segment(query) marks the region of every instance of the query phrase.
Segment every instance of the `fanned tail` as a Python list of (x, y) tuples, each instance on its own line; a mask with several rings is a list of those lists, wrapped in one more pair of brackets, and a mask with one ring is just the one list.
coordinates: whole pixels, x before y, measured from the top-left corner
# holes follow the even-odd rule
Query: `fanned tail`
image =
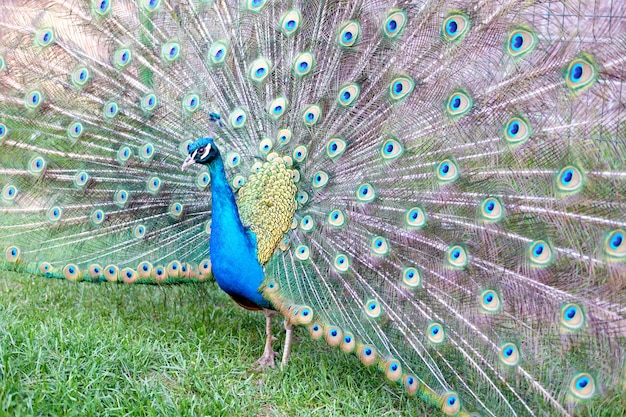
[(626, 6), (615, 1), (538, 2), (278, 1), (145, 1), (76, 1), (22, 2), (0, 5), (0, 238), (7, 265), (72, 279), (157, 280), (204, 279), (209, 272), (208, 244), (211, 209), (207, 171), (181, 172), (188, 142), (211, 135), (223, 153), (232, 187), (238, 190), (263, 161), (279, 156), (293, 172), (298, 206), (293, 226), (266, 267), (265, 296), (293, 322), (306, 325), (313, 337), (356, 354), (365, 365), (380, 367), (388, 378), (450, 415), (572, 415), (577, 404), (624, 383), (624, 353), (626, 326), (626, 112), (624, 103)]

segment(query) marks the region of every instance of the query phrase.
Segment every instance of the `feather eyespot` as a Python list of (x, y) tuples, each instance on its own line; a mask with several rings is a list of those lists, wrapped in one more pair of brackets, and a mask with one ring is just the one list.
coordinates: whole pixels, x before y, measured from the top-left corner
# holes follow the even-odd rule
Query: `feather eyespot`
[(360, 35), (361, 28), (359, 22), (355, 21), (350, 21), (343, 24), (340, 29), (338, 37), (338, 42), (341, 47), (348, 48), (354, 46), (358, 42)]
[(442, 29), (442, 33), (445, 40), (450, 41), (457, 41), (462, 39), (468, 32), (470, 28), (470, 22), (469, 17), (465, 14), (461, 12), (457, 12), (448, 16), (443, 22)]

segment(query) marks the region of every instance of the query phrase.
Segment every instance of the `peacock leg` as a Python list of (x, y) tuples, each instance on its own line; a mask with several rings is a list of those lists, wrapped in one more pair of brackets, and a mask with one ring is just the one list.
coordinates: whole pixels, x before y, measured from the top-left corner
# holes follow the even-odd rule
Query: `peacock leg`
[(283, 353), (281, 364), (281, 368), (287, 365), (290, 353), (292, 340), (293, 336), (293, 325), (286, 317), (284, 323), (286, 334)]
[(266, 318), (266, 341), (263, 355), (257, 360), (258, 369), (270, 367), (271, 368), (275, 368), (275, 358), (279, 354), (272, 349), (272, 342), (277, 339), (272, 335), (272, 329), (271, 324), (272, 316), (276, 314), (276, 312), (272, 310), (267, 309), (263, 309), (264, 314)]

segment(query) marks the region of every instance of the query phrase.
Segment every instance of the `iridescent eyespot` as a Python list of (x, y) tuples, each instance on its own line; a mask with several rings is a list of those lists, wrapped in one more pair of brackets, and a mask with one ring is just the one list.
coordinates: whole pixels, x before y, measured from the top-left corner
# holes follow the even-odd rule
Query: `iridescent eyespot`
[(46, 47), (52, 45), (55, 41), (55, 36), (54, 32), (52, 28), (45, 28), (37, 31), (35, 35), (35, 44), (40, 47)]
[(520, 58), (531, 52), (536, 46), (538, 41), (535, 33), (528, 28), (522, 27), (518, 27), (511, 32), (507, 40), (506, 49), (509, 55), (515, 58)]
[(164, 44), (161, 49), (161, 56), (166, 63), (170, 63), (175, 61), (180, 58), (181, 54), (181, 44), (177, 41), (171, 41)]
[(560, 322), (563, 327), (568, 330), (573, 330), (575, 331), (581, 329), (585, 324), (585, 315), (583, 310), (581, 306), (575, 303), (569, 303), (563, 305), (561, 309), (560, 316)]
[(300, 227), (303, 231), (308, 232), (314, 229), (315, 225), (315, 223), (311, 215), (307, 215), (303, 217), (302, 218), (300, 222)]
[(71, 281), (75, 281), (79, 280), (80, 276), (80, 269), (74, 264), (68, 264), (62, 269), (63, 276), (67, 279)]
[(380, 256), (386, 256), (390, 250), (388, 241), (385, 237), (381, 236), (373, 236), (370, 247), (373, 253)]
[(232, 128), (237, 129), (244, 127), (246, 123), (247, 117), (247, 113), (241, 108), (235, 108), (229, 116), (229, 123)]
[(119, 269), (117, 266), (113, 265), (106, 265), (108, 266), (104, 267), (103, 274), (106, 280), (110, 282), (116, 282), (118, 278), (119, 274)]
[(325, 172), (320, 170), (313, 174), (312, 185), (313, 188), (318, 190), (326, 186), (330, 178), (328, 174)]
[(322, 115), (322, 111), (321, 106), (316, 104), (314, 105), (309, 105), (303, 113), (303, 121), (305, 125), (310, 127), (316, 125), (320, 120)]
[(458, 118), (468, 113), (472, 109), (473, 105), (473, 101), (469, 94), (463, 91), (456, 91), (450, 95), (446, 103), (446, 111), (450, 117), (454, 119)]
[(153, 267), (151, 263), (146, 261), (143, 261), (138, 265), (137, 270), (140, 277), (145, 279), (150, 277), (153, 269)]
[(149, 93), (142, 97), (142, 98), (140, 102), (141, 109), (145, 112), (151, 112), (156, 109), (156, 108), (158, 104), (158, 97), (153, 93)]
[(383, 311), (382, 307), (379, 302), (373, 299), (368, 299), (363, 306), (363, 311), (365, 311), (365, 315), (369, 317), (369, 318), (376, 319), (381, 317), (383, 313)]
[(235, 152), (229, 152), (226, 156), (225, 160), (228, 166), (228, 167), (233, 168), (237, 166), (241, 163), (241, 158), (239, 153)]
[(295, 254), (296, 258), (302, 261), (308, 260), (310, 255), (310, 250), (308, 246), (304, 245), (300, 245), (295, 248)]
[(339, 137), (332, 137), (328, 142), (326, 148), (326, 152), (328, 157), (333, 160), (337, 158), (345, 151), (347, 144), (343, 138)]
[(210, 176), (208, 172), (201, 172), (196, 178), (196, 182), (195, 180), (196, 185), (199, 190), (205, 190), (208, 185), (209, 185), (210, 181)]
[(361, 345), (357, 347), (357, 351), (360, 361), (366, 366), (370, 366), (377, 362), (378, 356), (374, 347), (369, 345)]
[(386, 377), (391, 381), (397, 381), (401, 378), (402, 374), (402, 367), (399, 361), (395, 359), (391, 358), (384, 363), (383, 371)]
[(553, 260), (553, 252), (551, 246), (544, 240), (538, 240), (531, 243), (528, 248), (528, 255), (531, 263), (537, 266), (548, 266)]
[(308, 326), (308, 328), (309, 332), (312, 339), (317, 340), (321, 338), (323, 336), (324, 332), (323, 327), (318, 323), (313, 323)]
[(524, 116), (519, 115), (515, 116), (508, 120), (504, 127), (504, 138), (506, 142), (512, 145), (518, 145), (523, 143), (527, 141), (533, 133), (530, 123)]
[(1, 53), (0, 56), (0, 73), (2, 73), (6, 68), (6, 62), (4, 57)]
[(328, 213), (327, 220), (328, 222), (331, 226), (339, 228), (344, 226), (346, 221), (346, 217), (343, 211), (339, 209), (335, 209)]
[(112, 0), (92, 0), (92, 6), (91, 10), (99, 17), (103, 17), (107, 15), (111, 12), (112, 6)]
[(575, 193), (581, 191), (583, 187), (584, 183), (584, 176), (581, 170), (574, 166), (570, 165), (562, 169), (557, 175), (556, 180), (557, 189), (562, 192), (567, 193)]
[(295, 75), (301, 77), (307, 75), (314, 69), (315, 63), (314, 55), (309, 51), (298, 54), (296, 57), (293, 64), (293, 68)]
[(277, 120), (284, 115), (287, 109), (288, 103), (287, 99), (284, 97), (278, 97), (270, 102), (268, 106), (268, 112), (273, 119)]
[(270, 72), (271, 64), (266, 58), (260, 57), (251, 63), (249, 71), (249, 77), (253, 82), (258, 84), (263, 82), (268, 76)]
[(80, 121), (75, 121), (70, 124), (67, 129), (66, 132), (67, 137), (73, 142), (75, 142), (83, 135), (84, 131), (85, 131), (84, 126)]
[(304, 206), (308, 201), (309, 199), (309, 195), (306, 191), (302, 190), (300, 190), (296, 195), (296, 199), (300, 206)]
[(235, 188), (237, 190), (242, 187), (245, 183), (246, 181), (243, 175), (237, 174), (239, 175), (234, 176), (231, 183), (234, 189)]
[(347, 272), (348, 271), (350, 267), (350, 262), (348, 256), (340, 253), (335, 256), (333, 263), (335, 270), (341, 273)]
[(71, 78), (72, 84), (77, 88), (81, 88), (85, 86), (91, 78), (91, 74), (89, 69), (84, 66), (77, 67), (72, 73)]
[(481, 292), (479, 302), (480, 306), (485, 312), (490, 313), (494, 313), (500, 311), (501, 307), (501, 301), (499, 296), (497, 292), (489, 289), (490, 290), (485, 290)]
[(456, 164), (453, 160), (449, 159), (445, 159), (437, 165), (435, 173), (437, 178), (439, 182), (444, 183), (449, 183), (454, 181), (459, 178), (459, 170)]
[(146, 233), (146, 229), (145, 225), (139, 224), (140, 225), (136, 225), (133, 229), (133, 236), (137, 239), (141, 239), (145, 237)]
[(402, 282), (403, 286), (413, 290), (419, 288), (422, 284), (422, 277), (420, 271), (415, 267), (405, 267), (402, 273)]
[(607, 255), (615, 259), (624, 260), (626, 257), (626, 231), (623, 229), (615, 229), (607, 234), (605, 238), (604, 250)]
[(24, 103), (25, 107), (29, 110), (36, 110), (41, 106), (44, 101), (43, 93), (40, 90), (36, 89), (30, 91), (25, 95), (24, 99)]
[(144, 162), (149, 162), (154, 156), (155, 152), (155, 148), (153, 144), (151, 143), (145, 143), (140, 147), (139, 152), (139, 158)]
[(592, 398), (595, 394), (595, 382), (592, 376), (588, 373), (580, 373), (575, 375), (570, 384), (570, 391), (576, 398), (585, 400)]
[(83, 189), (89, 184), (91, 178), (89, 174), (84, 171), (80, 171), (75, 174), (74, 179), (74, 185), (76, 188)]
[(151, 13), (152, 13), (158, 10), (161, 6), (161, 0), (142, 0), (142, 7), (146, 12)]
[(277, 135), (277, 141), (282, 145), (288, 144), (290, 141), (292, 137), (292, 133), (290, 129), (286, 128), (278, 130)]
[(297, 162), (303, 162), (305, 159), (308, 153), (308, 148), (304, 145), (299, 145), (294, 149), (293, 154), (293, 159)]
[(410, 77), (405, 75), (401, 75), (394, 78), (391, 82), (389, 86), (389, 92), (390, 98), (394, 101), (398, 101), (405, 98), (413, 91), (415, 84), (414, 80)]
[(463, 269), (468, 266), (470, 261), (469, 257), (465, 248), (459, 245), (450, 246), (446, 252), (446, 259), (449, 266), (456, 269)]
[(103, 268), (98, 264), (92, 264), (88, 266), (88, 271), (90, 278), (94, 279), (98, 280), (97, 279), (101, 278), (101, 277), (103, 273)]
[(403, 378), (403, 385), (408, 395), (413, 396), (418, 392), (420, 386), (419, 381), (416, 376), (412, 375), (405, 375)]
[(503, 219), (505, 214), (504, 206), (498, 198), (494, 197), (487, 197), (480, 203), (480, 207), (479, 209), (481, 217), (484, 221), (495, 222), (499, 221)]
[(385, 20), (383, 24), (383, 34), (388, 38), (393, 39), (398, 38), (401, 34), (406, 24), (407, 20), (407, 14), (404, 10), (394, 9), (389, 11)]
[(461, 12), (457, 12), (450, 15), (443, 21), (442, 30), (442, 34), (445, 40), (450, 41), (457, 41), (461, 39), (466, 35), (470, 28), (470, 22), (469, 17), (465, 14)]
[(380, 151), (383, 159), (390, 161), (394, 160), (401, 156), (404, 152), (404, 148), (402, 144), (397, 140), (393, 138), (389, 138), (384, 141)]
[(44, 174), (46, 170), (47, 166), (47, 161), (43, 157), (39, 156), (35, 156), (29, 161), (28, 168), (29, 173), (35, 176), (40, 176)]
[(358, 98), (360, 94), (360, 88), (359, 84), (355, 83), (351, 83), (346, 85), (341, 88), (338, 94), (337, 100), (340, 106), (346, 107), (353, 105)]
[(512, 343), (505, 343), (500, 347), (499, 356), (500, 361), (505, 365), (510, 366), (514, 366), (518, 365), (520, 360), (520, 356), (519, 351), (516, 345)]
[(5, 123), (0, 123), (0, 142), (7, 137), (8, 137), (9, 133), (9, 130)]
[(355, 337), (352, 333), (348, 332), (344, 332), (343, 337), (343, 339), (340, 345), (340, 349), (345, 353), (349, 353), (353, 352), (356, 347), (356, 341)]
[(60, 206), (54, 206), (49, 209), (47, 213), (47, 217), (49, 221), (54, 223), (59, 222), (62, 216), (63, 210)]
[(179, 219), (182, 217), (184, 210), (184, 206), (182, 203), (178, 202), (173, 202), (168, 209), (169, 216), (175, 219)]
[(259, 151), (265, 154), (269, 153), (271, 151), (273, 147), (273, 143), (271, 139), (272, 138), (266, 137), (261, 140), (259, 144)]
[(14, 185), (8, 184), (3, 187), (2, 192), (2, 199), (5, 201), (12, 201), (16, 198), (18, 194), (18, 190)]
[(301, 20), (301, 16), (300, 12), (296, 9), (292, 9), (284, 14), (281, 19), (280, 24), (281, 31), (286, 35), (289, 36), (296, 32), (298, 30)]
[(343, 337), (343, 333), (341, 329), (335, 326), (328, 326), (325, 330), (325, 334), (324, 334), (326, 342), (331, 346), (336, 347), (334, 346), (339, 346), (342, 341)]
[(358, 21), (350, 21), (343, 24), (339, 29), (338, 42), (341, 47), (350, 47), (354, 46), (357, 42), (359, 38), (360, 34), (360, 25)]
[(120, 165), (125, 165), (132, 155), (132, 150), (127, 146), (123, 146), (118, 150), (117, 155), (117, 160)]
[(373, 186), (369, 183), (364, 183), (358, 187), (356, 192), (357, 200), (361, 202), (368, 203), (374, 201), (376, 197), (376, 192)]
[(120, 189), (115, 192), (114, 196), (114, 200), (115, 204), (121, 208), (124, 208), (129, 198), (129, 191), (124, 189)]
[(7, 260), (7, 261), (17, 263), (20, 258), (20, 250), (18, 247), (14, 246), (10, 246), (6, 249), (5, 254), (5, 256)]
[(118, 104), (114, 101), (109, 101), (104, 104), (102, 111), (103, 115), (105, 118), (110, 120), (115, 118), (118, 114), (120, 110)]
[(194, 93), (189, 93), (183, 98), (182, 103), (183, 110), (190, 114), (193, 113), (200, 108), (200, 97), (198, 94)]
[(595, 62), (589, 54), (579, 54), (579, 56), (570, 62), (565, 71), (564, 77), (565, 77), (568, 88), (575, 93), (581, 93), (593, 85), (597, 80), (599, 71)]
[(126, 68), (132, 61), (132, 52), (129, 48), (125, 47), (121, 47), (114, 52), (113, 59), (113, 64), (116, 69), (120, 70)]
[(434, 322), (427, 327), (426, 334), (429, 341), (434, 344), (439, 344), (445, 341), (445, 332), (443, 327), (440, 323)]
[(444, 414), (453, 416), (457, 414), (460, 410), (461, 406), (461, 402), (459, 397), (456, 392), (449, 392), (443, 396), (442, 403), (442, 410)]
[(95, 209), (91, 214), (90, 218), (93, 225), (99, 225), (103, 223), (105, 219), (105, 214), (103, 210), (99, 209)]
[(228, 52), (228, 46), (225, 42), (221, 41), (215, 41), (209, 49), (208, 56), (209, 63), (212, 65), (219, 65), (224, 63), (226, 59)]
[(161, 188), (162, 184), (162, 180), (157, 176), (151, 176), (146, 182), (146, 187), (149, 193), (153, 195), (157, 195), (159, 192)]
[(413, 207), (407, 210), (405, 218), (406, 224), (411, 228), (415, 228), (419, 229), (424, 227), (427, 221), (427, 217), (425, 212), (423, 208), (418, 206), (419, 207)]
[(249, 11), (258, 12), (264, 7), (267, 1), (268, 0), (247, 0), (247, 8)]

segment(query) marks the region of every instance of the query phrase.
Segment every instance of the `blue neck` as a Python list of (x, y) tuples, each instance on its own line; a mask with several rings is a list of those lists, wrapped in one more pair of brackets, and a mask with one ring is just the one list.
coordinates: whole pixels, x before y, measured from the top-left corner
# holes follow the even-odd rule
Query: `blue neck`
[(230, 295), (236, 298), (243, 298), (260, 307), (269, 307), (269, 303), (258, 293), (258, 288), (264, 280), (264, 271), (258, 261), (255, 241), (251, 239), (252, 231), (246, 231), (240, 219), (235, 197), (227, 179), (223, 162), (219, 154), (208, 166), (211, 178), (212, 208), (212, 217), (210, 243), (210, 257), (214, 276), (219, 286)]

